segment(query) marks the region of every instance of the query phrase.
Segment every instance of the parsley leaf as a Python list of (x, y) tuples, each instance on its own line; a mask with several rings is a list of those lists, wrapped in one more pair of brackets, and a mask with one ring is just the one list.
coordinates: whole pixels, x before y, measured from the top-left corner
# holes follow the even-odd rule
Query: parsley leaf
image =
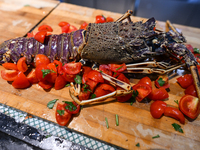
[(67, 104), (69, 104), (64, 108), (67, 109), (70, 111), (74, 111), (78, 108), (72, 103), (74, 102), (62, 101)]
[(179, 104), (178, 100), (174, 100), (174, 102), (178, 104), (179, 106)]
[(64, 115), (64, 110), (57, 110), (57, 111), (60, 116)]
[(140, 147), (140, 143), (137, 143), (136, 146), (139, 147)]
[(158, 81), (157, 81), (160, 86), (163, 86), (165, 84), (165, 80), (164, 82), (162, 78), (159, 78)]
[(48, 102), (47, 106), (50, 110), (51, 109), (53, 108), (55, 104), (58, 99), (55, 99), (53, 100), (49, 102)]
[(66, 84), (65, 87), (71, 86), (70, 85), (70, 84)]
[(197, 48), (192, 49), (194, 50), (194, 53), (199, 54), (200, 54), (200, 50)]
[(180, 125), (175, 123), (172, 124), (172, 125), (176, 131), (178, 131), (182, 133), (183, 133), (183, 131)]
[(93, 94), (91, 95), (91, 99), (96, 98), (96, 96), (97, 95)]
[(136, 101), (136, 98), (138, 95), (139, 94), (137, 90), (135, 90), (137, 91), (133, 90), (133, 94), (132, 94), (130, 106), (131, 105)]
[(159, 135), (155, 135), (157, 136), (152, 137), (152, 139), (161, 137)]
[(76, 79), (75, 77), (74, 79), (77, 84), (81, 84), (82, 83), (82, 79), (80, 75), (76, 75)]
[(43, 77), (41, 78), (43, 78), (47, 75), (51, 73), (57, 73), (53, 70), (47, 69), (43, 69), (41, 70), (43, 74)]
[(124, 66), (121, 66), (117, 68), (116, 71), (117, 71), (123, 67)]

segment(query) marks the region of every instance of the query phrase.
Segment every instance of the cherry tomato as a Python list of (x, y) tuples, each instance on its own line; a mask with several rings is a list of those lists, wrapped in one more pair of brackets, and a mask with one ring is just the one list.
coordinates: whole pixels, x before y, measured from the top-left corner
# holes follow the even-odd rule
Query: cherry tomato
[(111, 17), (107, 17), (106, 20), (106, 22), (113, 22), (115, 20)]
[(54, 87), (56, 91), (57, 90), (62, 89), (64, 86), (65, 88), (66, 83), (67, 83), (65, 79), (62, 75), (58, 75), (58, 77), (56, 78)]
[(89, 89), (93, 92), (96, 87), (98, 83), (98, 82), (95, 81), (90, 79), (88, 79), (87, 78), (86, 83), (89, 87)]
[(53, 83), (47, 82), (49, 81), (43, 80), (45, 81), (39, 81), (38, 84), (39, 85), (44, 89), (47, 90), (53, 87)]
[(70, 23), (63, 21), (61, 21), (58, 25), (61, 27), (68, 25)]
[(62, 33), (69, 33), (70, 25), (71, 24), (67, 24), (67, 25), (61, 27)]
[(170, 87), (170, 85), (168, 81), (168, 76), (164, 75), (165, 76), (160, 76), (156, 79), (155, 84), (157, 88), (158, 88), (162, 87), (166, 89)]
[(88, 25), (88, 23), (84, 22), (85, 23), (81, 24), (80, 29), (82, 29), (86, 30), (86, 29)]
[(57, 69), (55, 63), (49, 63), (47, 66), (48, 70), (49, 68), (50, 73), (45, 76), (45, 77), (48, 82), (55, 83), (55, 81), (57, 77)]
[(193, 48), (191, 45), (192, 44), (185, 44), (186, 48), (189, 50), (193, 53), (194, 53), (194, 49)]
[(41, 43), (44, 43), (46, 35), (47, 35), (47, 31), (42, 30), (42, 31), (37, 32), (34, 37), (34, 39)]
[(63, 63), (57, 60), (54, 60), (53, 63), (55, 64), (57, 69), (57, 73), (61, 75), (63, 74), (62, 64)]
[(111, 76), (113, 75), (112, 71), (111, 71), (109, 66), (105, 64), (101, 64), (99, 67), (99, 70)]
[(50, 32), (53, 32), (53, 30), (51, 26), (47, 25), (41, 25), (40, 27), (39, 25), (38, 31), (42, 31), (42, 30)]
[(13, 81), (17, 78), (18, 74), (19, 71), (17, 70), (1, 70), (1, 75), (2, 79), (6, 80), (7, 81)]
[(82, 66), (81, 62), (75, 62), (77, 63), (73, 62), (69, 62), (71, 63), (66, 63), (63, 67), (64, 72), (66, 72), (68, 74), (78, 74), (81, 70), (81, 66)]
[(155, 101), (159, 100), (163, 100), (169, 97), (169, 95), (165, 88), (162, 87), (160, 88), (157, 89), (157, 88), (152, 89), (151, 93), (148, 95), (148, 98)]
[(200, 111), (200, 107), (199, 100), (198, 98), (191, 95), (186, 95), (182, 97), (179, 102), (179, 107), (181, 111), (182, 112), (187, 116), (192, 119), (194, 119), (199, 115)]
[(146, 84), (137, 84), (135, 85), (131, 88), (134, 88), (132, 89), (138, 92), (138, 94), (136, 98), (137, 101), (140, 102), (150, 94), (152, 90), (150, 86)]
[(75, 26), (71, 25), (70, 26), (68, 33), (70, 33), (74, 31), (78, 30)]
[(35, 69), (30, 70), (32, 71), (27, 75), (27, 78), (31, 84), (34, 84), (39, 82), (37, 77), (36, 76)]
[(146, 84), (150, 86), (152, 89), (152, 82), (150, 78), (146, 76), (147, 77), (142, 77), (144, 78), (140, 79), (138, 83), (140, 84), (143, 83), (141, 84)]
[(17, 63), (17, 67), (19, 71), (26, 72), (28, 69), (28, 67), (26, 63), (26, 58), (25, 57), (21, 57), (18, 61)]
[(180, 122), (182, 124), (186, 123), (185, 122), (185, 118), (181, 111), (180, 111), (176, 108), (170, 107), (166, 107), (164, 113), (165, 116), (168, 116), (174, 118)]
[(46, 56), (42, 54), (37, 54), (35, 58), (36, 68), (39, 64), (43, 64), (48, 65), (50, 62), (49, 58)]
[(111, 71), (116, 72), (122, 72), (126, 70), (126, 68), (127, 68), (125, 63), (121, 64), (111, 64), (107, 65), (109, 66)]
[(67, 83), (68, 82), (75, 82), (74, 78), (76, 77), (76, 74), (68, 74), (64, 72), (62, 76), (63, 76)]
[(107, 84), (101, 84), (97, 86), (94, 92), (94, 93), (96, 96), (97, 97), (98, 97), (109, 94), (110, 93), (115, 91), (115, 90), (111, 85)]
[(193, 84), (193, 79), (191, 74), (186, 74), (177, 78), (178, 83), (182, 86), (181, 87), (186, 89), (186, 88), (192, 84)]
[(65, 102), (64, 107), (67, 112), (71, 114), (75, 114), (79, 113), (80, 109), (80, 105), (79, 105), (75, 102), (74, 101), (72, 102), (63, 101)]
[(197, 92), (194, 84), (190, 85), (189, 88), (188, 86), (184, 92), (186, 94), (191, 95), (195, 97), (197, 97)]
[(88, 100), (90, 97), (91, 92), (88, 90), (84, 91), (83, 89), (78, 96), (78, 98), (80, 101), (84, 100)]
[[(56, 109), (56, 115), (55, 113), (56, 117), (56, 120), (59, 125), (63, 126), (67, 125), (67, 124), (71, 118), (71, 114), (66, 111), (65, 110), (64, 104), (62, 104), (58, 103)], [(58, 113), (59, 111), (60, 113), (61, 114)]]
[(97, 14), (95, 23), (105, 23), (106, 21), (106, 20), (102, 15), (98, 15)]
[(17, 65), (13, 63), (3, 63), (2, 65), (5, 69), (10, 70), (18, 70), (17, 67)]
[(29, 38), (34, 37), (34, 36), (33, 32), (29, 32), (31, 33), (27, 33), (27, 37)]
[(150, 112), (153, 118), (158, 119), (164, 114), (165, 109), (167, 106), (167, 104), (165, 102), (161, 101), (155, 101), (151, 104), (150, 108)]
[(13, 81), (12, 86), (17, 89), (21, 89), (26, 88), (30, 86), (30, 84), (27, 78), (22, 71), (19, 71), (19, 72), (16, 79)]
[(104, 80), (100, 72), (96, 71), (97, 70), (93, 70), (89, 72), (87, 76), (87, 78), (91, 79), (91, 80), (102, 83), (104, 82)]

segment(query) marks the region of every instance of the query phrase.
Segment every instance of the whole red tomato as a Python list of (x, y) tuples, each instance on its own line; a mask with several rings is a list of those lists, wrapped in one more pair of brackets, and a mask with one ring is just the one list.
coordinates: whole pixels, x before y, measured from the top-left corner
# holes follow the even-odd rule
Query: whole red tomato
[(95, 23), (105, 23), (106, 21), (106, 20), (102, 15), (98, 15), (97, 14)]
[(180, 84), (182, 88), (186, 88), (192, 84), (193, 84), (193, 78), (191, 74), (186, 74), (177, 78), (178, 83)]

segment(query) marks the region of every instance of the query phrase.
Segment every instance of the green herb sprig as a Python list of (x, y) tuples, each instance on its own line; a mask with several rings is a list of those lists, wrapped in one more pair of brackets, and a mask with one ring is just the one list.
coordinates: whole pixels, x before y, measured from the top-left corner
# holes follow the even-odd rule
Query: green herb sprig
[(49, 102), (48, 101), (47, 107), (50, 109), (52, 109), (57, 101), (59, 99), (55, 99), (53, 100)]
[(183, 131), (180, 125), (175, 123), (172, 124), (172, 125), (176, 131), (178, 131), (182, 133), (183, 133)]

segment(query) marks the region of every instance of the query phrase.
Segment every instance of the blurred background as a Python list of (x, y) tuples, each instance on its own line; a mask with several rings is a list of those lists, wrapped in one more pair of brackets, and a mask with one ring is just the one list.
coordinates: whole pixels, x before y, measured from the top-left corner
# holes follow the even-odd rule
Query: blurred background
[(155, 17), (156, 20), (164, 21), (169, 20), (173, 23), (196, 27), (200, 28), (200, 0), (60, 0), (61, 2), (65, 2), (78, 5), (100, 9), (111, 11), (113, 12), (124, 13), (129, 9), (133, 10), (134, 11), (134, 15), (137, 16), (146, 18)]

